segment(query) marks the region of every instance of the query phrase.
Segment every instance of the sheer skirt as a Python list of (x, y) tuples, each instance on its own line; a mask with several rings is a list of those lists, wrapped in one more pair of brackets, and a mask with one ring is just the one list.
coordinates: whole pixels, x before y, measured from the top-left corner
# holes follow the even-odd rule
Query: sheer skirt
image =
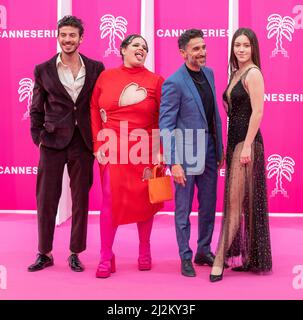
[(227, 151), (227, 163), (224, 200), (224, 212), (214, 266), (222, 267), (225, 261), (232, 266), (243, 266), (252, 271), (270, 271), (272, 266), (267, 205), (267, 200), (264, 159), (262, 137), (259, 142), (257, 138), (252, 145), (251, 163), (244, 165), (240, 164), (240, 155), (243, 147), (244, 141), (237, 144), (234, 149), (229, 148)]

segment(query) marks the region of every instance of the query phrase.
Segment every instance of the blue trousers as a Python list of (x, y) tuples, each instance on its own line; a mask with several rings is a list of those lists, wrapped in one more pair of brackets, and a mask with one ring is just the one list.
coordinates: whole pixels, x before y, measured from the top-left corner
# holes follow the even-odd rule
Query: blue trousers
[(190, 219), (190, 215), (192, 208), (195, 184), (197, 187), (198, 191), (197, 195), (199, 207), (198, 208), (198, 230), (197, 253), (202, 254), (206, 254), (210, 252), (210, 246), (214, 227), (216, 204), (217, 182), (217, 163), (215, 147), (215, 143), (213, 137), (209, 136), (207, 150), (205, 160), (205, 171), (200, 175), (186, 175), (187, 180), (184, 188), (182, 185), (175, 183), (175, 223), (177, 240), (179, 248), (179, 253), (181, 260), (192, 260), (193, 253), (189, 245), (190, 233), (191, 228)]

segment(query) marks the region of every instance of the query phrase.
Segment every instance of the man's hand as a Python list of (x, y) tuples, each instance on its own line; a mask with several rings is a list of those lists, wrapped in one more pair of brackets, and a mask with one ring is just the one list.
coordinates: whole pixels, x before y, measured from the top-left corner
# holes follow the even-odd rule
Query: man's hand
[(174, 179), (175, 182), (182, 185), (184, 188), (185, 186), (186, 179), (184, 171), (181, 165), (179, 164), (174, 164), (176, 165), (172, 165), (172, 175)]
[(222, 153), (222, 156), (220, 160), (220, 161), (217, 162), (217, 166), (219, 170), (220, 169), (223, 167), (225, 159), (225, 155), (223, 151)]

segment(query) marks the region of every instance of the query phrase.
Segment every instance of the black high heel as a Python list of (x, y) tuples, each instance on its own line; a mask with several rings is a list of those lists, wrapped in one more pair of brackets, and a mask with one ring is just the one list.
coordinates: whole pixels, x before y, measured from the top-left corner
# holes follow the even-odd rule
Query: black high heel
[(244, 265), (240, 266), (234, 267), (230, 270), (234, 271), (239, 272), (246, 272), (250, 271), (250, 267), (249, 266), (245, 266)]
[(222, 271), (220, 275), (216, 275), (210, 274), (209, 279), (210, 277), (210, 282), (214, 282), (221, 281), (223, 279), (224, 267), (225, 269), (224, 265)]

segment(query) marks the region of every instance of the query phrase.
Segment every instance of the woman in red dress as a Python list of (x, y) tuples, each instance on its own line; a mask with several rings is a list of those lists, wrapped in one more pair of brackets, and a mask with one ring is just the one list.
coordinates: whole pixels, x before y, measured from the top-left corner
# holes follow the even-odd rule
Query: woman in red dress
[(115, 256), (112, 250), (115, 235), (118, 225), (137, 222), (139, 238), (139, 251), (138, 266), (139, 270), (151, 270), (150, 238), (154, 214), (161, 209), (162, 204), (151, 204), (149, 200), (147, 181), (142, 179), (146, 168), (151, 168), (159, 155), (159, 146), (158, 139), (153, 139), (157, 134), (161, 88), (164, 78), (147, 70), (144, 65), (148, 50), (147, 41), (139, 35), (135, 34), (127, 37), (121, 44), (120, 51), (124, 64), (118, 68), (104, 71), (97, 80), (91, 100), (91, 119), (94, 149), (94, 153), (100, 165), (100, 170), (103, 200), (100, 218), (101, 248), (101, 257), (95, 277), (102, 278), (109, 277), (111, 273), (115, 271)]

